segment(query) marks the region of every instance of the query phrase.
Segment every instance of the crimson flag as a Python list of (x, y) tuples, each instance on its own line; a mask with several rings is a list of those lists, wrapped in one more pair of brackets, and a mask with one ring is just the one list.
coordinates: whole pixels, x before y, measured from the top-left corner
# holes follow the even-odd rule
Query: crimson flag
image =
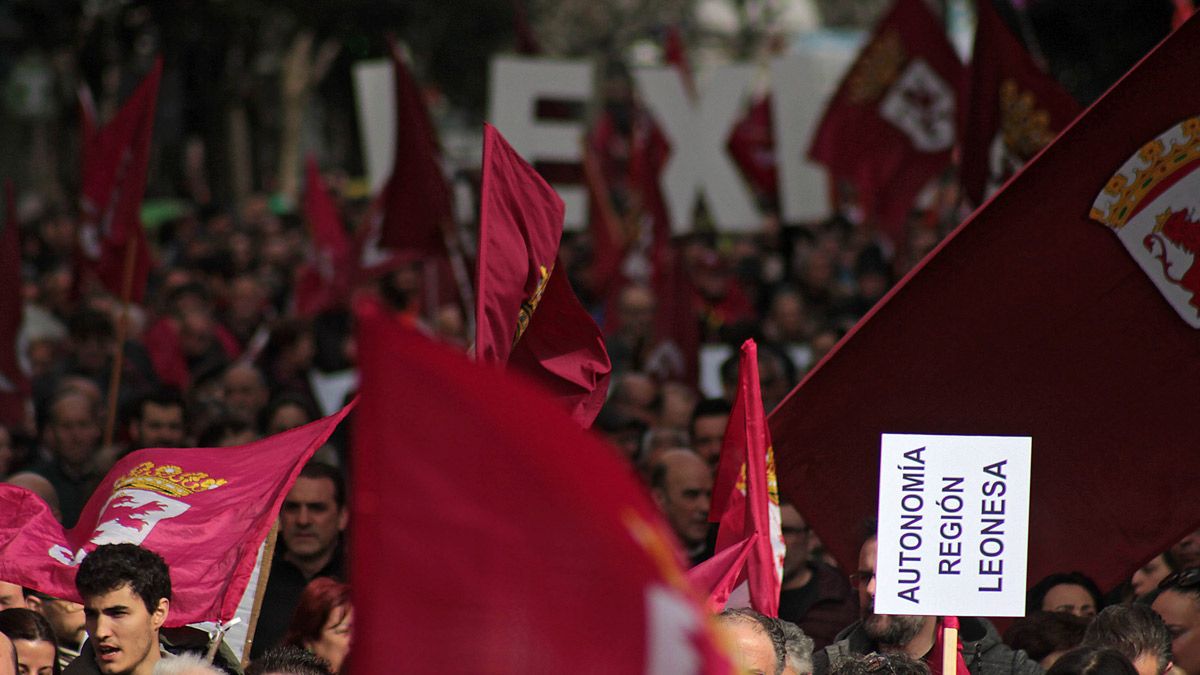
[(303, 426), (243, 446), (219, 448), (155, 448), (135, 451), (115, 463), (88, 502), (76, 526), (67, 531), (55, 520), (44, 500), (24, 488), (0, 484), (0, 578), (61, 598), (80, 601), (74, 582), (76, 568), (90, 551), (103, 544), (134, 543), (159, 553), (170, 567), (173, 591), (167, 625), (177, 626), (200, 621), (232, 619), (247, 586), (260, 547), (277, 516), (283, 501), (305, 463), (354, 406), (354, 402), (335, 414)]
[(1033, 440), (1028, 579), (1035, 581), (1054, 571), (1082, 570), (1106, 588), (1128, 577), (1138, 566), (1200, 526), (1193, 456), (1200, 443), (1194, 404), (1200, 397), (1200, 290), (1196, 212), (1200, 205), (1200, 92), (1192, 85), (1200, 75), (1194, 47), (1200, 40), (1200, 20), (1192, 19), (1167, 39), (1068, 128), (890, 292), (795, 389), (770, 417), (783, 490), (847, 571), (856, 563), (860, 519), (874, 512), (881, 432), (1031, 436)]
[(833, 180), (852, 183), (865, 213), (896, 243), (903, 243), (904, 224), (916, 194), (950, 162), (955, 138), (957, 89), (964, 70), (941, 25), (923, 0), (897, 0), (875, 29), (830, 102), (814, 136), (809, 156), (827, 168)]
[(356, 628), (363, 635), (390, 634), (391, 640), (355, 640), (350, 661), (354, 672), (429, 671), (441, 670), (452, 652), (455, 671), (499, 673), (730, 673), (732, 667), (718, 650), (709, 618), (684, 576), (682, 556), (660, 514), (613, 450), (561, 413), (552, 399), (524, 382), (468, 361), (460, 354), (420, 336), (370, 302), (361, 303), (357, 319), (362, 375), (362, 399), (355, 424), (352, 577), (373, 582), (353, 586)]
[(417, 83), (409, 71), (394, 41), (389, 40), (394, 73), (396, 122), (393, 172), (383, 190), (382, 243), (384, 247), (434, 255), (445, 252), (444, 230), (452, 224), (452, 204), (451, 193), (441, 167), (440, 150), (433, 125), (429, 117)]
[(16, 216), (15, 191), (11, 180), (6, 180), (4, 185), (5, 217), (0, 236), (0, 288), (8, 289), (0, 295), (0, 424), (11, 430), (25, 428), (27, 424), (27, 399), (29, 392), (29, 383), (18, 363), (17, 354), (17, 340), (23, 313), (19, 224)]
[(738, 166), (744, 176), (754, 188), (756, 194), (774, 200), (778, 195), (778, 173), (775, 152), (770, 95), (763, 95), (754, 102), (744, 116), (733, 128), (727, 146), (730, 155)]
[(575, 297), (563, 270), (554, 269), (563, 225), (564, 204), (550, 186), (511, 148), (495, 128), (485, 124), (481, 196), (480, 233), (477, 275), (476, 356), (482, 363), (509, 364), (555, 392), (582, 427), (590, 426), (605, 399), (611, 367), (600, 330)]
[[(150, 71), (111, 121), (97, 129), (91, 115), (82, 115), (82, 158), (80, 244), (82, 266), (90, 270), (111, 294), (139, 303), (143, 300), (151, 263), (149, 250), (140, 217), (140, 209), (145, 189), (157, 95), (163, 64), (160, 56)], [(126, 289), (126, 269), (130, 264), (132, 268)]]
[(306, 162), (306, 182), (303, 203), (304, 214), (309, 226), (313, 250), (312, 259), (298, 269), (295, 294), (296, 313), (301, 316), (312, 316), (341, 302), (349, 292), (353, 264), (351, 244), (341, 222), (337, 207), (320, 174), (315, 158), (310, 155)]
[[(718, 555), (688, 572), (692, 579), (720, 577), (723, 583), (710, 587), (710, 606), (715, 610), (723, 609), (727, 601), (735, 606), (750, 606), (761, 613), (774, 617), (778, 615), (784, 552), (773, 453), (762, 404), (757, 361), (757, 346), (753, 340), (748, 340), (740, 347), (739, 382), (722, 447), (708, 521), (719, 523), (715, 552), (719, 554), (726, 550), (748, 548), (747, 554), (728, 561)], [(741, 566), (731, 574), (726, 572), (731, 562)]]
[(1079, 112), (1079, 105), (1054, 79), (1040, 69), (1022, 45), (1011, 33), (989, 0), (976, 0), (978, 20), (973, 57), (965, 84), (963, 114), (961, 120), (962, 155), (960, 174), (964, 192), (978, 206), (1018, 169), (1051, 141)]

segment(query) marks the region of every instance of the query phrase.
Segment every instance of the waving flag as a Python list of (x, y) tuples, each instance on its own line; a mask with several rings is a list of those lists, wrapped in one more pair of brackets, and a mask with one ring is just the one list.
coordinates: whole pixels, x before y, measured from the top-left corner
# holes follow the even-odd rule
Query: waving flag
[(921, 189), (949, 164), (955, 140), (957, 92), (963, 68), (941, 25), (923, 0), (897, 0), (876, 28), (839, 87), (820, 122), (809, 152), (811, 159), (827, 167), (832, 179), (853, 184), (861, 207), (894, 242), (903, 243), (903, 225), (914, 200)]
[(1041, 70), (1018, 40), (1013, 36), (989, 0), (976, 0), (978, 20), (973, 58), (966, 83), (962, 122), (962, 159), (960, 173), (963, 189), (975, 205), (979, 205), (1069, 124), (1079, 112), (1079, 105), (1055, 80)]
[(689, 577), (698, 587), (709, 591), (709, 607), (718, 612), (727, 605), (748, 606), (771, 617), (778, 615), (784, 552), (773, 453), (762, 405), (757, 362), (757, 348), (754, 340), (747, 340), (741, 348), (739, 384), (720, 456), (709, 520), (720, 523), (714, 557), (689, 571)]
[(383, 190), (382, 245), (387, 248), (434, 255), (445, 252), (444, 230), (452, 224), (452, 202), (450, 190), (442, 171), (440, 152), (433, 124), (429, 118), (419, 87), (406, 65), (395, 42), (389, 41), (394, 73), (396, 122), (393, 172)]
[(1200, 398), (1200, 284), (1196, 280), (1200, 194), (1200, 68), (1194, 46), (1200, 42), (1200, 20), (1192, 18), (1147, 56), (892, 290), (799, 385), (771, 416), (782, 490), (847, 569), (857, 560), (859, 523), (874, 511), (881, 432), (1033, 437), (1028, 579), (1077, 568), (1108, 588), (1200, 525), (1193, 460), (1200, 438), (1194, 407)]
[(247, 585), (260, 547), (276, 518), (281, 504), (303, 466), (353, 407), (353, 403), (336, 414), (241, 447), (146, 449), (129, 454), (114, 465), (88, 502), (76, 526), (66, 531), (52, 516), (46, 503), (27, 489), (0, 484), (0, 578), (58, 597), (80, 601), (74, 585), (76, 568), (95, 546), (114, 543), (135, 543), (160, 553), (170, 567), (173, 590), (168, 625), (175, 626), (209, 620), (227, 621), (233, 617)]
[[(732, 672), (714, 639), (710, 621), (683, 575), (683, 558), (660, 514), (613, 450), (575, 424), (540, 390), (505, 374), (469, 362), (463, 356), (412, 331), (374, 304), (361, 304), (357, 319), (362, 371), (361, 403), (355, 423), (352, 577), (374, 581), (353, 586), (356, 628), (362, 635), (390, 634), (390, 640), (355, 640), (350, 658), (356, 673), (395, 671), (398, 653), (407, 672), (443, 670), (447, 653), (454, 653), (455, 671), (498, 673), (644, 673), (658, 675)], [(565, 607), (587, 608), (566, 618)]]
[(485, 125), (477, 281), (476, 354), (480, 362), (511, 365), (553, 391), (582, 426), (590, 426), (605, 399), (611, 365), (599, 329), (575, 297), (563, 270), (556, 269), (557, 252), (563, 226), (564, 204), (550, 186), (512, 149), (494, 127)]
[[(92, 272), (110, 293), (137, 302), (142, 301), (151, 264), (148, 246), (140, 218), (140, 210), (146, 184), (150, 148), (158, 88), (163, 66), (159, 56), (150, 72), (112, 119), (102, 127), (95, 129), (95, 120), (87, 113), (83, 114), (81, 219), (79, 236), (82, 266)], [(126, 281), (126, 269), (133, 270)]]
[(349, 292), (353, 265), (351, 242), (341, 222), (337, 207), (321, 177), (315, 158), (310, 155), (306, 161), (306, 179), (303, 203), (304, 214), (309, 227), (313, 249), (312, 258), (298, 270), (295, 293), (296, 313), (302, 316), (311, 316), (331, 307), (345, 299)]

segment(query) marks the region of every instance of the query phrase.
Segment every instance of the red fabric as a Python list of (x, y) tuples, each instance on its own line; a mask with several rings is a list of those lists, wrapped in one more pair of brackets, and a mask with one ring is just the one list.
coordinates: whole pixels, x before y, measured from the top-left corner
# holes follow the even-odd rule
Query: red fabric
[[(250, 578), (259, 549), (301, 468), (352, 408), (353, 403), (336, 414), (301, 427), (242, 446), (221, 448), (140, 449), (117, 461), (88, 502), (76, 526), (66, 531), (53, 517), (44, 501), (26, 489), (0, 484), (0, 578), (61, 598), (80, 601), (74, 583), (76, 568), (86, 554), (102, 543), (137, 543), (161, 555), (170, 567), (173, 595), (166, 625), (177, 626), (199, 621), (232, 619)], [(181, 486), (189, 488), (188, 495), (175, 492)], [(213, 488), (208, 481), (226, 481)], [(143, 477), (130, 485), (135, 473)]]
[[(405, 669), (416, 673), (444, 670), (450, 657), (455, 671), (496, 673), (731, 672), (730, 663), (719, 655), (708, 617), (684, 577), (683, 558), (660, 514), (611, 448), (573, 423), (538, 389), (478, 364), (407, 329), (374, 304), (362, 303), (357, 318), (363, 397), (355, 422), (352, 577), (374, 581), (353, 586), (356, 628), (363, 635), (390, 635), (390, 640), (356, 640), (349, 660), (355, 673), (392, 672), (401, 654)], [(681, 664), (678, 671), (660, 668), (666, 663)]]
[(352, 258), (351, 244), (343, 226), (337, 208), (320, 174), (315, 158), (310, 155), (306, 162), (306, 183), (303, 204), (304, 214), (309, 226), (313, 249), (313, 259), (301, 266), (297, 272), (295, 295), (296, 313), (301, 316), (312, 316), (336, 305), (345, 299), (350, 289)]
[(608, 298), (616, 295), (623, 281), (622, 263), (628, 248), (623, 225), (611, 202), (610, 192), (598, 154), (604, 151), (605, 144), (597, 138), (615, 133), (606, 115), (598, 121), (589, 140), (583, 161), (585, 183), (588, 190), (589, 204), (589, 227), (593, 250), (592, 274), (595, 281), (597, 295)]
[(452, 201), (450, 189), (441, 168), (440, 151), (434, 127), (428, 115), (419, 87), (406, 66), (395, 43), (390, 41), (394, 73), (396, 116), (395, 141), (395, 156), (392, 174), (383, 190), (384, 214), (382, 225), (382, 246), (427, 254), (438, 254), (445, 252), (444, 229), (452, 224)]
[(943, 673), (943, 655), (945, 647), (945, 637), (944, 630), (949, 628), (956, 631), (960, 629), (958, 617), (952, 616), (938, 618), (935, 630), (935, 642), (925, 660), (930, 669), (932, 675), (969, 675), (969, 671), (963, 656), (963, 647), (960, 633), (956, 640), (956, 673)]
[(27, 419), (27, 398), (29, 394), (29, 383), (18, 363), (17, 354), (17, 339), (23, 314), (19, 224), (16, 216), (15, 191), (11, 180), (6, 180), (4, 185), (5, 217), (0, 236), (0, 288), (8, 290), (0, 294), (0, 424), (11, 430), (25, 427)]
[(137, 303), (142, 302), (151, 265), (149, 249), (140, 219), (140, 208), (145, 189), (157, 95), (163, 64), (159, 56), (150, 72), (113, 118), (101, 128), (95, 130), (94, 121), (86, 113), (82, 119), (82, 130), (90, 135), (83, 138), (81, 191), (82, 197), (80, 236), (81, 261), (110, 293), (122, 298), (128, 244), (134, 247), (134, 270), (128, 299)]
[[(989, 193), (986, 189), (989, 182), (998, 187), (1010, 176), (1010, 171), (996, 177), (991, 168), (994, 141), (1004, 129), (1006, 99), (1015, 94), (1021, 101), (1021, 107), (1010, 111), (1009, 122), (1022, 120), (1028, 133), (1014, 136), (1023, 140), (1010, 150), (1016, 169), (1039, 151), (1076, 117), (1080, 109), (1074, 99), (1052, 78), (1041, 70), (1021, 44), (1011, 33), (989, 0), (976, 0), (978, 23), (973, 56), (962, 96), (964, 102), (961, 120), (962, 157), (960, 173), (964, 191), (976, 206), (982, 203)], [(1001, 91), (1008, 88), (1007, 97)]]
[[(768, 460), (771, 445), (762, 404), (757, 361), (757, 346), (753, 340), (747, 340), (741, 347), (739, 367), (739, 383), (720, 455), (709, 520), (720, 524), (715, 549), (716, 554), (740, 546), (747, 538), (752, 540), (751, 549), (737, 575), (723, 575), (729, 586), (715, 588), (713, 592), (727, 595), (740, 584), (748, 583), (751, 608), (770, 616), (777, 617), (781, 585), (782, 559), (776, 561), (772, 538), (782, 539), (778, 532), (773, 535), (770, 514), (773, 499), (769, 489)], [(715, 556), (697, 568), (729, 563)], [(710, 596), (710, 605), (716, 606), (716, 598)], [(696, 575), (709, 574), (702, 569)], [(778, 508), (777, 494), (774, 501)]]
[(711, 613), (719, 613), (724, 610), (734, 589), (745, 583), (745, 574), (747, 562), (758, 541), (758, 537), (753, 534), (731, 546), (717, 552), (709, 559), (687, 570), (688, 581), (707, 597), (706, 606)]
[(1200, 110), (1200, 93), (1192, 86), (1200, 70), (1193, 48), (1200, 39), (1200, 21), (1193, 18), (1135, 67), (890, 292), (799, 385), (770, 417), (782, 489), (848, 572), (858, 558), (858, 523), (875, 510), (880, 433), (886, 432), (1033, 436), (1028, 580), (1063, 570), (1081, 570), (1105, 588), (1127, 578), (1140, 564), (1200, 526), (1200, 503), (1195, 500), (1195, 472), (1187, 470), (1200, 438), (1195, 422), (1195, 401), (1200, 400), (1200, 361), (1197, 357), (1197, 332), (1183, 321), (1109, 229), (1089, 218), (1090, 206), (1115, 172), (1144, 145)]
[[(190, 373), (182, 347), (178, 323), (175, 318), (169, 316), (158, 319), (146, 331), (142, 339), (159, 382), (164, 385), (186, 391), (190, 385)], [(230, 331), (225, 326), (214, 322), (213, 328), (214, 338), (230, 360), (236, 359), (241, 353), (241, 347)]]
[[(963, 68), (940, 23), (922, 0), (898, 0), (877, 27), (830, 102), (814, 136), (809, 156), (827, 168), (833, 179), (852, 183), (862, 209), (896, 243), (904, 242), (904, 222), (918, 192), (950, 162), (957, 104), (953, 102)], [(939, 141), (929, 143), (926, 150), (914, 143), (914, 136), (884, 114), (885, 103), (898, 101), (919, 123), (919, 129), (938, 130)], [(922, 63), (932, 71), (950, 99), (950, 110), (945, 110), (946, 100), (928, 95), (926, 90), (898, 87), (906, 73), (915, 73)]]
[(527, 56), (536, 56), (542, 54), (542, 49), (530, 24), (523, 0), (509, 0), (513, 10), (514, 26), (517, 39), (516, 48), (518, 53)]
[[(554, 393), (583, 427), (590, 426), (606, 397), (611, 366), (600, 331), (575, 296), (563, 271), (555, 266), (565, 207), (553, 189), (515, 152), (492, 126), (485, 125), (477, 283), (476, 356), (483, 363), (505, 364), (530, 376)], [(526, 328), (519, 329), (521, 315), (529, 318)]]
[(689, 95), (694, 97), (696, 93), (693, 74), (687, 52), (687, 48), (683, 38), (682, 32), (677, 25), (672, 25), (666, 28), (663, 45), (663, 60), (677, 70)]
[(1195, 10), (1195, 8), (1193, 0), (1174, 0), (1175, 10), (1172, 19), (1172, 28), (1176, 29), (1189, 19)]
[(744, 176), (754, 188), (756, 194), (774, 199), (778, 197), (778, 183), (771, 109), (771, 97), (765, 94), (756, 100), (732, 131), (727, 145), (730, 155), (738, 166)]

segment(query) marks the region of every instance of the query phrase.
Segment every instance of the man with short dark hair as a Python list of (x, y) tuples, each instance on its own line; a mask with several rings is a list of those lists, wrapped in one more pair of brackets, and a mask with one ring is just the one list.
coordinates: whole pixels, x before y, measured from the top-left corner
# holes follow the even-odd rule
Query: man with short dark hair
[(64, 527), (70, 528), (75, 525), (87, 501), (103, 476), (97, 465), (97, 456), (101, 433), (98, 422), (99, 412), (89, 397), (75, 390), (66, 390), (55, 395), (47, 405), (45, 422), (42, 432), (43, 441), (51, 459), (36, 464), (28, 470), (47, 479), (53, 486), (59, 502)]
[(286, 645), (270, 649), (261, 657), (252, 662), (246, 670), (246, 675), (332, 675), (326, 662), (310, 652), (290, 645)]
[(742, 671), (756, 675), (783, 675), (786, 657), (784, 632), (779, 628), (778, 621), (751, 609), (739, 608), (727, 608), (716, 616), (717, 620), (725, 629), (731, 639), (737, 664)]
[(1191, 567), (1172, 574), (1164, 579), (1159, 585), (1160, 593), (1150, 606), (1162, 617), (1172, 638), (1171, 649), (1173, 664), (1188, 675), (1197, 675), (1200, 671), (1200, 567)]
[(720, 452), (732, 406), (725, 399), (702, 399), (693, 410), (689, 431), (692, 449), (708, 464), (714, 473), (718, 467)]
[(186, 423), (184, 402), (182, 397), (177, 390), (164, 388), (146, 394), (138, 398), (129, 411), (127, 428), (130, 439), (130, 449), (184, 447)]
[[(874, 534), (861, 547), (856, 578), (861, 619), (844, 630), (837, 637), (837, 641), (814, 655), (814, 674), (819, 675), (830, 673), (830, 664), (850, 655), (878, 652), (902, 652), (913, 658), (935, 664), (940, 671), (941, 654), (933, 654), (939, 617), (875, 614), (874, 609), (876, 583), (877, 541)], [(993, 626), (982, 618), (960, 617), (960, 640), (962, 644), (962, 658), (971, 675), (1041, 675), (1042, 669), (1023, 652), (1013, 650), (1003, 644)]]
[(1134, 604), (1108, 606), (1092, 620), (1085, 633), (1082, 646), (1112, 648), (1122, 653), (1134, 666), (1140, 675), (1164, 675), (1171, 665), (1171, 636), (1162, 618), (1146, 605)]
[(318, 462), (310, 462), (303, 469), (284, 501), (279, 519), (279, 542), (264, 595), (250, 658), (256, 658), (283, 638), (304, 588), (315, 577), (330, 577), (343, 581), (346, 575), (341, 536), (348, 523), (344, 481), (338, 469)]
[(810, 528), (792, 504), (785, 502), (780, 505), (780, 524), (786, 550), (783, 566), (779, 611), (779, 617), (795, 624), (812, 640), (816, 649), (821, 649), (833, 642), (838, 632), (857, 619), (858, 611), (851, 588), (842, 574), (824, 562), (813, 559), (810, 553)]
[(159, 632), (169, 613), (171, 594), (171, 583), (166, 563), (156, 553), (133, 544), (101, 545), (83, 560), (76, 575), (75, 585), (84, 602), (85, 623), (89, 638), (80, 655), (65, 671), (66, 675), (98, 672), (107, 675), (150, 675), (161, 657)]

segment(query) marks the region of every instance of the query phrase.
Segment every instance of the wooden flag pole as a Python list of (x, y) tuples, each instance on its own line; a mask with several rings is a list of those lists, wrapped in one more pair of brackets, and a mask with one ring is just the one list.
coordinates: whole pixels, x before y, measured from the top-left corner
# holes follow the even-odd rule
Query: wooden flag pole
[(257, 625), (266, 588), (268, 582), (278, 535), (279, 523), (277, 519), (267, 537), (255, 590), (255, 594), (243, 649), (241, 664), (243, 669), (248, 665)]
[(128, 316), (137, 252), (137, 239), (132, 234), (127, 238), (122, 281), (121, 310), (116, 329), (116, 348), (109, 382), (106, 420), (102, 448), (109, 448), (113, 440), (121, 375), (123, 368), (124, 346), (128, 329)]
[(958, 628), (946, 626), (943, 631), (942, 675), (956, 675), (957, 659)]

